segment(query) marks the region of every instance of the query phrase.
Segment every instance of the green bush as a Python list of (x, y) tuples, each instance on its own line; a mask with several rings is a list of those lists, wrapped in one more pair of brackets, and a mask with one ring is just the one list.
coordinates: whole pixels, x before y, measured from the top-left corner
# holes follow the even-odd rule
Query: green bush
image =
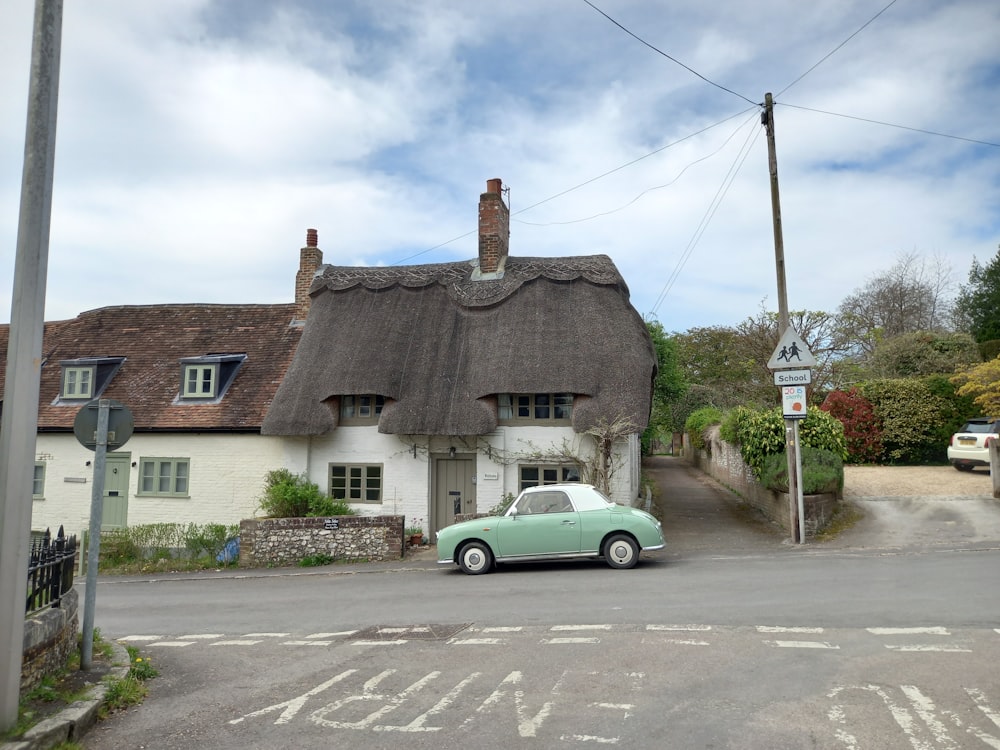
[[(838, 455), (828, 450), (804, 446), (800, 448), (802, 467), (801, 485), (804, 494), (839, 493), (843, 487), (843, 461)], [(787, 452), (782, 452), (765, 456), (761, 472), (761, 483), (770, 490), (788, 493)]]
[(322, 493), (317, 485), (311, 482), (303, 475), (292, 474), (288, 469), (283, 468), (267, 472), (264, 493), (260, 501), (260, 508), (267, 517), (278, 518), (313, 517), (344, 515), (356, 514), (345, 501), (334, 499)]
[(208, 558), (213, 564), (228, 540), (239, 535), (239, 525), (208, 524), (204, 525), (193, 524), (156, 523), (108, 530), (101, 533), (100, 567), (105, 568), (121, 568), (152, 560), (175, 560), (184, 557), (191, 559)]
[(704, 433), (707, 428), (713, 425), (718, 424), (722, 421), (723, 415), (721, 411), (715, 407), (708, 406), (696, 410), (689, 415), (685, 423), (685, 431), (689, 434), (691, 441), (693, 447), (699, 450), (705, 448)]
[(942, 430), (943, 423), (948, 422), (954, 425), (953, 417), (946, 416), (961, 411), (961, 405), (954, 396), (945, 395), (940, 377), (918, 379), (889, 379), (866, 381), (858, 384), (859, 393), (872, 403), (876, 416), (882, 423), (883, 461), (892, 464), (944, 463), (949, 434), (955, 427), (946, 427), (947, 432)]

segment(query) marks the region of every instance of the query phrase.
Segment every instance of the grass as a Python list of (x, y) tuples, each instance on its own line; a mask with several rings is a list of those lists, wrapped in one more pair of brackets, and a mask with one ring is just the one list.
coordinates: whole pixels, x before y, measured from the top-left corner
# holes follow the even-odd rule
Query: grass
[(854, 503), (842, 502), (831, 520), (815, 535), (814, 539), (821, 542), (834, 540), (843, 532), (850, 529), (864, 517), (864, 513)]
[[(149, 658), (140, 656), (138, 649), (126, 646), (129, 656), (129, 671), (123, 678), (108, 678), (114, 651), (112, 644), (101, 638), (99, 629), (94, 629), (93, 667), (89, 672), (80, 671), (80, 648), (76, 649), (70, 654), (64, 667), (54, 674), (46, 676), (37, 688), (21, 696), (16, 724), (0, 737), (6, 740), (16, 739), (43, 720), (57, 713), (70, 704), (92, 698), (95, 685), (102, 681), (106, 685), (105, 698), (97, 714), (102, 720), (116, 711), (141, 703), (148, 693), (145, 681), (154, 678), (159, 674)], [(56, 750), (82, 750), (82, 746), (71, 741), (56, 746)]]

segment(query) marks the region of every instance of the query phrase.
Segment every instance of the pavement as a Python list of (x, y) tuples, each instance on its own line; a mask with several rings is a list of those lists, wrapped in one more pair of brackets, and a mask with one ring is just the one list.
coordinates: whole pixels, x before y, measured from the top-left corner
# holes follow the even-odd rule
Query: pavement
[[(784, 530), (761, 515), (726, 488), (677, 457), (657, 456), (645, 459), (642, 471), (656, 487), (651, 510), (663, 522), (667, 548), (655, 554), (673, 558), (732, 556), (829, 549), (877, 549), (895, 550), (912, 547), (966, 549), (1000, 549), (1000, 502), (989, 497), (851, 499), (857, 511), (854, 523), (841, 530), (833, 539), (799, 545), (792, 543)], [(20, 742), (0, 742), (0, 750), (48, 750), (69, 739), (77, 741), (93, 725), (104, 691), (99, 684), (90, 699), (73, 705), (32, 729)], [(408, 548), (403, 559), (377, 563), (337, 564), (332, 574), (372, 574), (437, 569), (436, 547), (429, 545)], [(332, 575), (330, 566), (316, 568), (223, 569), (214, 571), (118, 577), (114, 580), (161, 580), (177, 577), (260, 578), (274, 576)]]

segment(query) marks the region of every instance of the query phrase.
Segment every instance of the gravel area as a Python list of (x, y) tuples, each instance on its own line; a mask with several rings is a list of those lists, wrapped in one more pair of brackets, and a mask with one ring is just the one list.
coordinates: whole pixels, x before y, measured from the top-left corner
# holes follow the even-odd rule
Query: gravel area
[(971, 472), (960, 472), (949, 466), (891, 467), (873, 466), (845, 466), (844, 499), (865, 498), (962, 496), (967, 497), (992, 496), (992, 481), (988, 468), (978, 468)]

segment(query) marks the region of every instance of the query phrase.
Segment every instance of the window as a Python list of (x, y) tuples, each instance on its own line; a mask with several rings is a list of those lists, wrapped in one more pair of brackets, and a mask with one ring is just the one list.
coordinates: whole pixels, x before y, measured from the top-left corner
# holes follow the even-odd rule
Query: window
[(341, 398), (340, 414), (342, 423), (351, 424), (376, 424), (384, 406), (385, 398), (381, 395), (369, 395), (346, 395)]
[(579, 468), (571, 465), (563, 465), (561, 466), (520, 466), (519, 489), (522, 490), (528, 487), (566, 482), (580, 482)]
[(43, 462), (36, 462), (34, 466), (34, 471), (32, 493), (33, 499), (42, 499), (44, 495), (45, 463)]
[(215, 398), (216, 367), (212, 365), (184, 365), (184, 379), (183, 398)]
[(139, 495), (167, 496), (189, 496), (189, 459), (167, 458), (143, 458), (140, 462)]
[(184, 358), (180, 360), (181, 367), (180, 400), (190, 402), (195, 401), (199, 402), (210, 401), (217, 402), (223, 398), (247, 357), (247, 354), (210, 354), (204, 356)]
[(572, 416), (572, 394), (564, 393), (552, 394), (498, 394), (498, 417), (501, 422), (549, 421), (555, 420), (568, 421)]
[(94, 367), (75, 367), (65, 366), (63, 370), (63, 377), (61, 399), (89, 399), (93, 398)]
[(338, 500), (344, 500), (350, 503), (382, 503), (382, 465), (336, 465), (330, 464), (330, 474), (329, 493), (332, 498)]

